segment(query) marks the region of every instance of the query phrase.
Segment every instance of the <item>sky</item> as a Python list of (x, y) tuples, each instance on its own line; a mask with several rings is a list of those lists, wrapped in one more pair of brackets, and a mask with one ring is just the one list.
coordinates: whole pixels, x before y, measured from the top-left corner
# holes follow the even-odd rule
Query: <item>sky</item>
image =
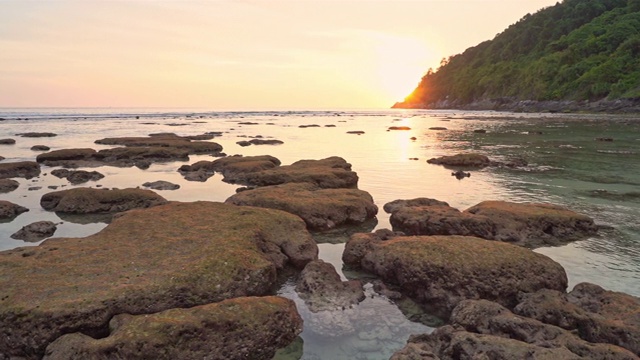
[(387, 108), (409, 94), (429, 68), (437, 68), (442, 58), (461, 53), (467, 48), (490, 39), (527, 14), (555, 4), (557, 0), (417, 0), (409, 1), (375, 0), (226, 0), (39, 0), (0, 0), (0, 107), (195, 107), (226, 110)]

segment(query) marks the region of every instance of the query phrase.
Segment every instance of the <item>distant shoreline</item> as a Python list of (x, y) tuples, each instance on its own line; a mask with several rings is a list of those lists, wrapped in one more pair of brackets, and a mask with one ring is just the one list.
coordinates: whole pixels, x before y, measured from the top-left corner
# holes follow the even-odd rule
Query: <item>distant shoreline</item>
[(422, 109), (441, 110), (445, 109), (456, 110), (487, 110), (530, 113), (600, 113), (623, 114), (640, 114), (640, 99), (628, 99), (589, 101), (574, 101), (570, 100), (558, 101), (515, 100), (500, 98), (498, 99), (486, 99), (463, 104), (446, 100), (426, 105), (418, 104), (397, 103), (392, 106), (393, 109)]

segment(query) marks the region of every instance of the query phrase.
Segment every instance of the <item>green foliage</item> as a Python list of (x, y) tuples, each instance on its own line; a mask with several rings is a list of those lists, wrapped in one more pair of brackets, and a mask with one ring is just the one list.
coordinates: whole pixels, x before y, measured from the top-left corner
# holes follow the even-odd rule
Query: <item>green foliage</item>
[(462, 104), (485, 99), (528, 100), (596, 100), (640, 97), (640, 0), (565, 0), (532, 15), (528, 14), (490, 41), (486, 41), (459, 54), (443, 60), (439, 68), (426, 74), (419, 85), (401, 106), (416, 107), (427, 107), (446, 100), (451, 105)]

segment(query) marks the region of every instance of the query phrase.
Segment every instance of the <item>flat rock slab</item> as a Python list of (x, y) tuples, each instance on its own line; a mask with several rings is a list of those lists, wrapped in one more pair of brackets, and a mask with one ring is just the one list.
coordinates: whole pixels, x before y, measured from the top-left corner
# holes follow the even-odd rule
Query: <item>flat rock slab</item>
[(46, 210), (64, 213), (81, 214), (108, 213), (112, 213), (125, 211), (136, 208), (145, 208), (167, 203), (167, 200), (150, 190), (136, 189), (131, 188), (127, 189), (105, 189), (83, 188), (74, 188), (45, 194), (41, 197), (40, 204)]
[(215, 154), (222, 151), (222, 146), (214, 142), (204, 141), (193, 141), (188, 137), (181, 137), (174, 134), (166, 135), (144, 137), (133, 137), (107, 138), (96, 140), (95, 143), (105, 145), (121, 145), (127, 147), (165, 147), (184, 150), (188, 152), (188, 154)]
[(281, 185), (262, 187), (240, 192), (228, 198), (225, 202), (230, 204), (271, 208), (283, 210), (299, 216), (304, 220), (309, 229), (324, 230), (334, 228), (341, 225), (357, 225), (375, 217), (378, 209), (369, 193), (358, 189), (322, 189), (307, 183), (290, 183)]
[(50, 149), (50, 147), (43, 145), (35, 145), (30, 148), (33, 151), (49, 151)]
[(40, 167), (38, 163), (31, 161), (21, 161), (23, 162), (0, 163), (0, 179), (13, 178), (21, 178), (30, 179), (36, 177), (40, 175)]
[(0, 219), (4, 220), (6, 219), (10, 219), (14, 218), (23, 213), (29, 211), (29, 209), (19, 205), (4, 200), (0, 200)]
[(425, 236), (397, 237), (383, 241), (375, 234), (354, 234), (346, 245), (343, 255), (343, 260), (347, 265), (357, 268), (361, 268), (378, 276), (386, 283), (398, 286), (400, 291), (431, 308), (436, 315), (447, 318), (452, 309), (461, 301), (467, 299), (489, 299), (512, 309), (518, 302), (517, 296), (521, 293), (531, 293), (545, 288), (563, 291), (567, 288), (567, 275), (560, 265), (549, 258), (525, 248), (504, 243), (489, 241), (473, 237), (451, 236)]
[(464, 211), (460, 211), (441, 201), (425, 198), (419, 198), (408, 200), (397, 200), (384, 205), (384, 210), (391, 213), (390, 222), (395, 230), (401, 231), (409, 235), (451, 235), (474, 236), (486, 239), (504, 241), (528, 247), (535, 247), (562, 244), (596, 234), (599, 228), (591, 218), (556, 205), (529, 203), (515, 203), (500, 201), (485, 201)]
[(490, 165), (491, 163), (490, 159), (484, 155), (473, 153), (468, 153), (466, 154), (458, 154), (450, 156), (443, 156), (438, 158), (434, 158), (427, 160), (427, 163), (432, 164), (442, 165), (455, 167), (474, 168), (480, 168), (485, 167)]
[(79, 170), (75, 171), (66, 169), (58, 169), (51, 171), (51, 174), (59, 178), (64, 178), (68, 180), (72, 184), (79, 184), (84, 183), (90, 181), (96, 181), (104, 178), (104, 175), (96, 171), (90, 171)]
[(233, 156), (225, 157), (211, 161), (202, 160), (191, 165), (184, 165), (180, 167), (178, 171), (184, 176), (186, 180), (193, 181), (205, 181), (216, 173), (222, 173), (224, 181), (231, 182), (247, 173), (256, 172), (277, 167), (281, 164), (280, 160), (272, 156), (266, 155), (260, 156)]
[(0, 312), (0, 354), (33, 358), (43, 356), (47, 345), (64, 334), (80, 332), (90, 335), (105, 335), (111, 317), (121, 313), (148, 314), (174, 308), (193, 307), (236, 297), (264, 295), (270, 292), (277, 279), (277, 271), (289, 264), (302, 268), (306, 263), (317, 258), (318, 249), (300, 218), (278, 210), (242, 207), (209, 202), (171, 203), (146, 209), (131, 210), (118, 217), (99, 233), (83, 238), (62, 238), (48, 239), (38, 246), (21, 248), (0, 252), (0, 286), (2, 293)]
[(57, 136), (57, 134), (49, 132), (26, 132), (28, 133), (23, 133), (15, 134), (18, 136), (32, 138), (49, 137), (53, 137)]
[(36, 242), (52, 236), (55, 232), (57, 228), (56, 224), (50, 221), (40, 221), (29, 224), (23, 227), (18, 231), (10, 236), (10, 237), (14, 239), (23, 240), (29, 242)]
[(8, 193), (13, 191), (19, 187), (19, 182), (15, 180), (11, 179), (0, 179), (0, 193)]
[(85, 167), (96, 167), (105, 165), (119, 167), (127, 167), (136, 166), (143, 169), (148, 168), (153, 162), (187, 161), (189, 158), (189, 151), (180, 148), (162, 147), (154, 146), (156, 147), (124, 147), (108, 149), (103, 149), (99, 151), (89, 148), (67, 149), (62, 149), (40, 154), (36, 158), (36, 162), (44, 164), (48, 166), (62, 166), (70, 168)]
[(154, 190), (176, 190), (180, 188), (180, 185), (176, 184), (166, 181), (158, 180), (160, 181), (149, 182), (145, 182), (142, 186), (153, 189)]
[(44, 359), (52, 360), (83, 359), (197, 359), (225, 360), (232, 359), (272, 359), (277, 349), (290, 344), (302, 330), (303, 323), (292, 301), (281, 297), (243, 297), (186, 309), (173, 309), (150, 315), (118, 315), (113, 318), (110, 325), (110, 336), (99, 339), (94, 339), (81, 333), (68, 334), (61, 337), (47, 347)]

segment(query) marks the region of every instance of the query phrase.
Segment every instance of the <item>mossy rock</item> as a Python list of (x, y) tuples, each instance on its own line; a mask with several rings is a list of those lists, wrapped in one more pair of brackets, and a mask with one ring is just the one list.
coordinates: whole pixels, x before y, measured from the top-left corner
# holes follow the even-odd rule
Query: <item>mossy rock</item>
[(14, 178), (18, 177), (19, 178), (31, 179), (40, 175), (40, 167), (38, 163), (31, 161), (21, 161), (23, 162), (0, 163), (0, 179)]
[(270, 296), (268, 297), (244, 297), (226, 300), (216, 303), (198, 306), (187, 309), (172, 309), (150, 315), (132, 315), (124, 314), (115, 316), (110, 323), (110, 336), (99, 339), (95, 339), (81, 333), (65, 334), (48, 346), (44, 359), (143, 359), (213, 359), (225, 360), (230, 359), (271, 359), (278, 348), (286, 346), (293, 341), (302, 330), (302, 320), (293, 301), (280, 297)]
[(300, 268), (317, 257), (318, 249), (300, 218), (278, 210), (234, 206), (209, 202), (171, 203), (146, 209), (131, 210), (117, 217), (99, 233), (83, 238), (57, 238), (45, 240), (40, 246), (21, 248), (0, 252), (0, 287), (2, 291), (0, 314), (0, 329), (6, 329), (0, 338), (0, 354), (36, 358), (42, 356), (47, 345), (62, 335), (77, 332), (95, 336), (104, 336), (110, 319), (119, 313), (149, 314), (173, 308), (186, 308), (243, 296), (267, 295), (276, 282), (278, 270), (290, 264)]
[(433, 158), (426, 161), (430, 164), (434, 164), (454, 167), (475, 168), (480, 168), (488, 166), (492, 163), (487, 156), (475, 153), (466, 153), (464, 154), (458, 154), (450, 156), (444, 156), (437, 158)]
[(279, 209), (300, 216), (305, 222), (309, 229), (322, 230), (331, 229), (341, 225), (358, 225), (376, 216), (378, 209), (369, 193), (358, 189), (321, 189), (309, 183), (291, 183), (281, 185), (262, 187), (237, 193), (224, 201), (231, 204)]
[(124, 189), (105, 189), (83, 188), (73, 188), (44, 194), (41, 198), (40, 204), (45, 210), (65, 213), (82, 214), (105, 213), (111, 213), (120, 212), (136, 208), (145, 208), (167, 203), (166, 199), (152, 191), (134, 188)]
[(109, 138), (100, 139), (95, 141), (96, 144), (109, 145), (121, 145), (127, 147), (164, 147), (185, 150), (190, 154), (215, 154), (222, 151), (222, 146), (214, 142), (202, 141), (192, 141), (187, 137), (180, 137), (176, 135), (168, 135), (166, 134), (161, 136), (141, 137), (131, 137)]
[(467, 299), (487, 299), (512, 308), (518, 303), (517, 298), (520, 293), (530, 293), (544, 288), (563, 291), (567, 288), (567, 277), (563, 268), (557, 263), (545, 256), (519, 246), (472, 237), (454, 236), (425, 236), (397, 237), (384, 241), (380, 240), (375, 234), (354, 234), (346, 245), (343, 257), (345, 264), (371, 272), (390, 284), (398, 286), (401, 291), (432, 309), (435, 314), (446, 318), (458, 302)]
[(188, 180), (196, 178), (205, 180), (213, 175), (217, 172), (222, 174), (224, 181), (230, 182), (246, 173), (259, 171), (274, 168), (280, 165), (280, 160), (272, 156), (265, 155), (259, 156), (233, 156), (225, 157), (211, 161), (202, 160), (191, 165), (184, 165), (180, 167), (178, 171), (185, 176)]

